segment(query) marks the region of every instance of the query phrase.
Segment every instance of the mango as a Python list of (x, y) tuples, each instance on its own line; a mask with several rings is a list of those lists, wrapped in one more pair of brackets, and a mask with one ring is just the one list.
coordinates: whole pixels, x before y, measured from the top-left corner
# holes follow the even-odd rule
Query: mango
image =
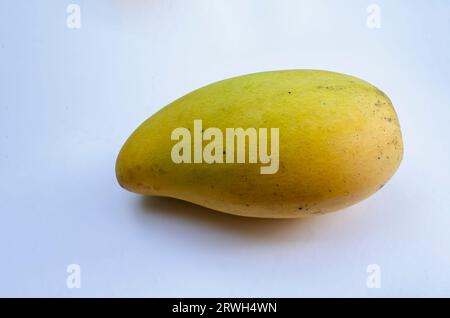
[(145, 195), (173, 197), (223, 212), (242, 216), (265, 218), (293, 218), (324, 214), (350, 206), (368, 197), (382, 187), (388, 181), (398, 168), (403, 156), (403, 144), (398, 118), (390, 100), (384, 93), (367, 82), (352, 76), (333, 72), (316, 70), (284, 70), (256, 73), (224, 80), (205, 86), (182, 97), (163, 108), (140, 125), (128, 139), (119, 153), (116, 163), (116, 174), (119, 184), (130, 191)]

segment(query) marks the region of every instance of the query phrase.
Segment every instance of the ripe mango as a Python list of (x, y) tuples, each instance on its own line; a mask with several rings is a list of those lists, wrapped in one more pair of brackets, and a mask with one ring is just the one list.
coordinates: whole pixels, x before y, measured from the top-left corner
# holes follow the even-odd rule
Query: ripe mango
[[(398, 118), (390, 100), (383, 92), (365, 81), (348, 75), (325, 71), (311, 70), (286, 70), (251, 74), (224, 80), (205, 86), (182, 97), (163, 108), (138, 127), (125, 143), (117, 158), (116, 175), (121, 186), (131, 191), (145, 195), (166, 196), (189, 201), (222, 212), (243, 216), (269, 218), (291, 218), (322, 214), (344, 208), (363, 200), (381, 188), (397, 170), (403, 155), (402, 138)], [(202, 122), (202, 134), (210, 127), (216, 127), (225, 134), (227, 128), (255, 128), (256, 130), (278, 128), (279, 133), (278, 166), (274, 173), (261, 173), (262, 164), (249, 162), (251, 148), (246, 144), (247, 160), (243, 163), (226, 163), (227, 149), (223, 150), (224, 162), (175, 163), (171, 155), (176, 142), (172, 139), (174, 130), (183, 127), (196, 136), (195, 120)], [(199, 137), (193, 137), (188, 143), (194, 149), (194, 139)], [(206, 146), (209, 140), (201, 140), (202, 146)], [(274, 137), (269, 137), (268, 143), (275, 141)]]

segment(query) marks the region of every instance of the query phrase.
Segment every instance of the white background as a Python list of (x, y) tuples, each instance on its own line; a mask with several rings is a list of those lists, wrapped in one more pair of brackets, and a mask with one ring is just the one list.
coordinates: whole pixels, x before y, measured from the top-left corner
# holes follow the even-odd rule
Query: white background
[[(175, 296), (274, 296), (296, 297), (307, 296), (450, 296), (450, 213), (449, 208), (450, 62), (450, 4), (445, 1), (378, 1), (382, 14), (381, 29), (370, 29), (366, 25), (368, 1), (214, 1), (125, 0), (73, 1), (81, 6), (81, 29), (69, 29), (66, 24), (68, 1), (31, 1), (3, 0), (0, 6), (0, 296)], [(405, 144), (405, 155), (400, 169), (384, 188), (366, 201), (334, 214), (302, 220), (257, 220), (229, 216), (187, 203), (168, 199), (147, 199), (125, 191), (117, 185), (114, 170), (116, 156), (126, 138), (142, 121), (173, 100), (203, 85), (226, 78), (252, 72), (293, 68), (325, 69), (358, 76), (379, 87), (392, 99), (399, 116)], [(81, 289), (70, 289), (66, 287), (67, 266), (74, 263), (81, 265)], [(381, 289), (366, 288), (368, 264), (378, 264), (381, 269)]]

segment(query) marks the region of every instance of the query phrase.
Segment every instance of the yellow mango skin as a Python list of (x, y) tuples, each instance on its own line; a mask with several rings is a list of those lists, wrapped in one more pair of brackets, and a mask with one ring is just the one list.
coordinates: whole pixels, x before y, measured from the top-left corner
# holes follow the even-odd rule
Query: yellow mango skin
[[(286, 70), (250, 74), (217, 82), (194, 91), (169, 104), (144, 122), (128, 139), (119, 154), (116, 164), (116, 175), (121, 186), (131, 191), (145, 195), (166, 196), (189, 201), (222, 212), (243, 216), (267, 218), (295, 218), (332, 212), (357, 203), (380, 189), (396, 171), (402, 159), (403, 151), (402, 137), (397, 116), (389, 98), (374, 86), (358, 78), (333, 72), (313, 70)], [(211, 127), (220, 128), (225, 136), (225, 128), (279, 128), (279, 171), (274, 174), (260, 174), (261, 163), (227, 164), (175, 164), (171, 159), (171, 150), (176, 141), (171, 141), (171, 133), (177, 127), (187, 127), (193, 132), (193, 123), (197, 118), (202, 120), (204, 129)]]

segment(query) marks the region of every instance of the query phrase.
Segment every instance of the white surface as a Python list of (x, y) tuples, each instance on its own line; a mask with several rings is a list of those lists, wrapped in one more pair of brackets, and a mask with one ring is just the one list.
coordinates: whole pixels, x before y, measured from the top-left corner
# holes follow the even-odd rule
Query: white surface
[[(8, 1), (0, 2), (0, 176), (0, 296), (345, 296), (450, 296), (450, 230), (449, 192), (450, 38), (450, 4), (443, 1), (378, 1), (382, 11), (382, 24), (380, 30), (366, 27), (367, 1), (261, 1), (130, 1), (72, 1), (81, 5), (82, 29), (72, 30), (66, 27), (66, 7), (69, 1)], [(356, 75), (376, 85), (390, 96), (397, 110), (403, 130), (406, 157), (396, 175), (381, 191), (362, 203), (338, 213), (304, 220), (265, 221), (226, 216), (191, 204), (165, 199), (146, 199), (125, 191), (116, 184), (114, 169), (116, 156), (125, 139), (142, 121), (173, 100), (194, 89), (214, 81), (251, 72), (292, 68), (326, 69)], [(66, 266), (73, 263), (81, 265), (81, 289), (67, 289), (66, 284)], [(368, 264), (378, 264), (381, 268), (381, 289), (369, 289), (366, 285)]]

